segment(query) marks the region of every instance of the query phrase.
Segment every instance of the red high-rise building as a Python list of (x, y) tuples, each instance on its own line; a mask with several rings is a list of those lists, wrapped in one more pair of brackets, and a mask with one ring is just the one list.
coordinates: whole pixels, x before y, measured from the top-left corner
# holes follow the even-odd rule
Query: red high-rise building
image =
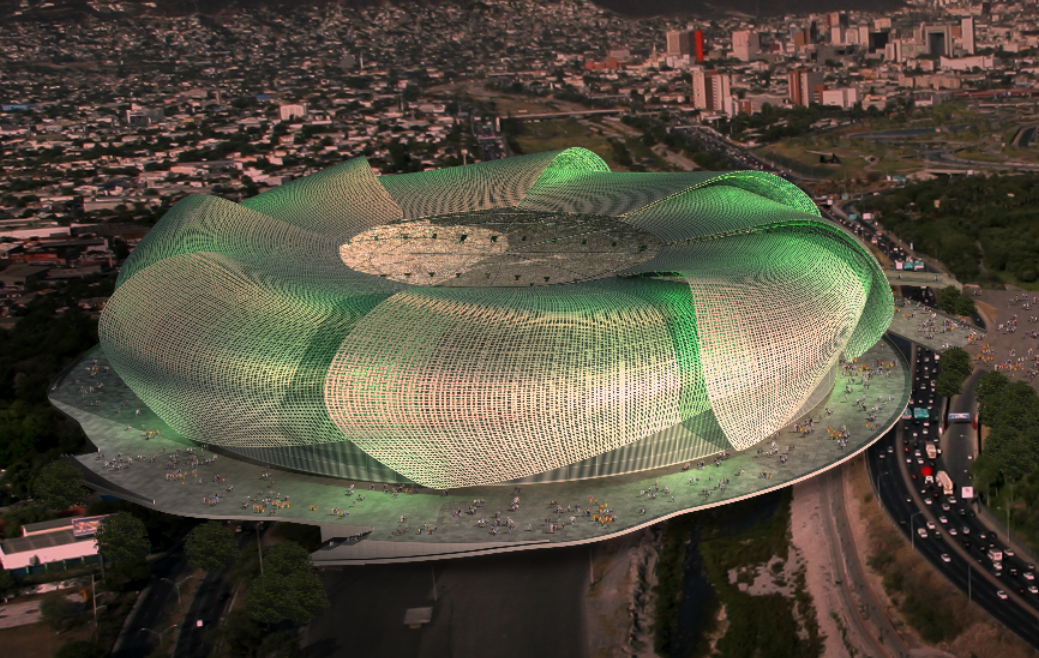
[(703, 63), (704, 59), (704, 44), (703, 33), (701, 29), (696, 29), (694, 32), (694, 45), (695, 61), (698, 63)]

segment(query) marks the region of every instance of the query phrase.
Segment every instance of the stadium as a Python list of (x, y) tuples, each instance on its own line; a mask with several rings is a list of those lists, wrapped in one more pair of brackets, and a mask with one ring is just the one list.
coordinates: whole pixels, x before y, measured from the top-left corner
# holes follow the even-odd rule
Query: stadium
[(570, 149), (442, 170), (377, 178), (362, 157), (237, 203), (202, 194), (182, 199), (141, 241), (123, 267), (100, 321), (101, 351), (136, 401), (184, 445), (205, 445), (230, 458), (316, 476), (437, 488), (578, 482), (683, 464), (725, 451), (744, 451), (779, 432), (830, 398), (842, 362), (861, 356), (879, 343), (893, 316), (892, 290), (875, 258), (851, 233), (822, 218), (808, 195), (780, 178), (760, 172), (614, 173), (589, 150)]

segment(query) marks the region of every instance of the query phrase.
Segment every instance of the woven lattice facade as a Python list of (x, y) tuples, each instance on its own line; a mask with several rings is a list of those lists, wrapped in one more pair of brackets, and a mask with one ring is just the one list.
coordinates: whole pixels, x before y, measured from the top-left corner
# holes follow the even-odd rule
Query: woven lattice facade
[(307, 177), (240, 203), (196, 195), (179, 202), (134, 250), (102, 315), (100, 330), (104, 350), (123, 380), (171, 426), (189, 438), (282, 466), (351, 478), (406, 479), (432, 486), (595, 477), (678, 463), (728, 447), (747, 448), (785, 424), (830, 386), (839, 356), (858, 356), (880, 338), (891, 316), (891, 292), (877, 263), (852, 235), (819, 217), (812, 201), (790, 183), (760, 172), (610, 173), (601, 160), (580, 148), (444, 170), (376, 179), (363, 158)]

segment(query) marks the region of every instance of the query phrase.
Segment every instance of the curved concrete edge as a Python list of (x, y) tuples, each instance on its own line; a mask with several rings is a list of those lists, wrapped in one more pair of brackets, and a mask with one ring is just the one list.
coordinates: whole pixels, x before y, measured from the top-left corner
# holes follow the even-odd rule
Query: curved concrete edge
[[(714, 508), (750, 499), (788, 487), (836, 468), (860, 455), (896, 426), (900, 419), (896, 418), (891, 424), (881, 431), (868, 443), (836, 462), (788, 482), (733, 498), (682, 509), (653, 519), (641, 524), (603, 535), (574, 541), (556, 542), (545, 540), (538, 542), (511, 543), (499, 547), (477, 548), (452, 552), (430, 552), (416, 551), (413, 555), (394, 557), (359, 556), (355, 557), (320, 557), (322, 550), (312, 554), (313, 564), (318, 567), (415, 562), (458, 558), (482, 555), (487, 555), (545, 548), (559, 548), (585, 545), (619, 537), (648, 528), (658, 523), (686, 514)], [(370, 543), (374, 546), (383, 544), (396, 547), (402, 544), (376, 541)], [(354, 546), (359, 548), (368, 542), (363, 542)], [(427, 545), (432, 549), (438, 545)], [(447, 543), (439, 547), (448, 547)]]
[[(546, 537), (542, 539), (527, 541), (517, 538), (512, 541), (490, 541), (481, 532), (479, 537), (468, 534), (462, 535), (462, 542), (450, 541), (450, 534), (443, 537), (446, 541), (433, 540), (429, 541), (377, 540), (373, 538), (362, 538), (358, 542), (320, 550), (312, 555), (316, 566), (333, 567), (357, 564), (373, 564), (423, 561), (492, 554), (559, 546), (575, 546), (592, 543), (640, 531), (662, 521), (701, 509), (715, 508), (734, 502), (746, 500), (805, 480), (838, 466), (860, 454), (896, 425), (910, 398), (910, 375), (906, 357), (890, 337), (886, 336), (877, 342), (889, 348), (901, 365), (901, 390), (901, 398), (888, 412), (888, 421), (883, 429), (877, 427), (867, 430), (868, 434), (846, 454), (802, 474), (790, 473), (792, 479), (727, 498), (684, 507), (666, 512), (661, 509), (659, 514), (643, 522), (608, 532), (567, 540)], [(104, 481), (91, 484), (97, 488), (120, 497), (124, 497), (150, 508), (169, 513), (203, 519), (239, 521), (286, 521), (318, 526), (322, 528), (323, 539), (372, 534), (376, 529), (370, 522), (376, 520), (379, 531), (389, 531), (393, 514), (400, 514), (401, 510), (391, 512), (386, 519), (382, 518), (382, 510), (376, 518), (369, 512), (355, 515), (361, 523), (357, 524), (331, 522), (327, 517), (304, 515), (270, 517), (243, 512), (217, 513), (213, 506), (195, 507), (197, 501), (191, 500), (191, 506), (169, 495), (174, 490), (188, 491), (177, 486), (172, 489), (152, 491), (150, 483), (146, 493), (158, 493), (157, 500), (149, 500), (150, 496), (143, 496), (119, 485), (114, 480), (124, 480), (131, 477), (127, 471), (101, 472), (98, 455), (87, 454), (72, 458), (80, 462), (79, 467), (93, 472), (95, 479)], [(122, 426), (114, 428), (108, 426), (112, 422), (97, 423), (99, 419), (89, 410), (67, 405), (52, 398), (52, 403), (75, 420), (84, 421), (98, 434), (94, 443), (109, 441), (108, 450), (113, 453), (118, 449), (126, 450), (128, 447), (136, 451), (138, 446), (149, 445), (124, 434)], [(621, 486), (625, 491), (629, 485), (636, 491), (642, 486), (646, 486), (656, 477), (675, 476), (678, 472), (668, 472), (658, 468), (658, 475), (647, 471), (644, 477), (650, 479), (614, 481), (610, 483), (611, 478), (601, 478), (601, 485)], [(621, 497), (621, 516), (626, 519), (632, 518), (628, 514), (638, 501), (624, 501), (619, 489), (613, 489), (611, 493), (602, 493), (596, 488), (583, 489), (581, 495), (607, 496), (612, 500), (616, 500), (615, 496)], [(529, 488), (539, 493), (535, 495), (547, 502), (547, 495), (555, 498), (573, 496), (575, 491), (554, 491), (551, 484), (524, 485), (525, 497)], [(831, 443), (814, 436), (803, 439), (789, 439), (800, 445), (805, 450), (820, 449), (833, 450)], [(312, 476), (303, 478), (293, 475), (290, 480), (299, 479), (301, 484), (315, 484), (330, 485), (339, 492), (345, 485), (345, 481), (333, 481), (329, 478)], [(480, 495), (479, 491), (462, 490), (452, 493), (451, 509), (460, 504), (464, 506), (466, 496)], [(778, 467), (762, 461), (751, 462), (742, 464), (752, 470), (765, 466), (765, 470)], [(831, 421), (839, 425), (843, 420), (849, 418), (847, 405)], [(804, 458), (815, 460), (807, 465), (809, 469), (817, 465), (819, 457), (825, 460), (837, 455), (822, 455), (813, 457), (806, 454)], [(832, 391), (831, 397), (821, 401), (816, 409), (808, 412), (822, 411), (822, 406), (829, 403), (839, 393)], [(424, 512), (403, 510), (406, 514), (420, 514), (417, 522), (431, 518)], [(235, 461), (227, 458), (219, 463), (227, 465), (218, 469), (221, 473)], [(589, 527), (578, 529), (578, 534), (587, 535), (593, 527), (589, 521)], [(152, 444), (150, 448), (144, 448), (148, 452), (157, 452), (158, 446)], [(859, 434), (858, 426), (849, 425), (855, 435)], [(289, 474), (276, 475), (281, 483)], [(420, 495), (412, 501), (419, 502), (428, 497)], [(517, 520), (517, 527), (529, 520), (524, 518)], [(163, 444), (183, 446), (179, 443), (175, 444), (166, 439)], [(684, 480), (684, 472), (674, 479)], [(679, 491), (675, 482), (671, 482), (675, 492)], [(449, 529), (445, 525), (438, 537)], [(883, 392), (888, 386), (880, 385), (879, 390)], [(111, 437), (107, 435), (114, 430), (119, 431)], [(136, 474), (141, 470), (136, 467), (132, 470)], [(881, 358), (890, 359), (890, 354), (886, 354)], [(409, 497), (405, 496), (401, 502), (406, 503)], [(761, 457), (749, 456), (750, 461)], [(295, 490), (292, 497), (298, 502)], [(741, 453), (737, 453), (732, 456), (739, 458)], [(258, 468), (252, 465), (249, 472)], [(676, 464), (668, 468), (674, 468), (680, 465)], [(364, 512), (359, 507), (356, 512)], [(681, 495), (688, 497), (690, 492)], [(744, 451), (745, 456), (751, 451)], [(878, 384), (885, 380), (880, 378)], [(824, 418), (820, 412), (819, 419)], [(129, 486), (133, 481), (127, 480)], [(255, 476), (261, 471), (256, 470)], [(725, 477), (719, 473), (719, 478)], [(329, 501), (338, 504), (336, 500)]]

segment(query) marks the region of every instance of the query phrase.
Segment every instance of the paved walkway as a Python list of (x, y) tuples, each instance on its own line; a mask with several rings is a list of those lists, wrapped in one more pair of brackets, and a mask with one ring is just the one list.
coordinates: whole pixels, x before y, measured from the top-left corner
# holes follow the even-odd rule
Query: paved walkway
[(19, 626), (33, 624), (40, 621), (40, 601), (36, 600), (28, 602), (7, 604), (9, 605), (0, 606), (0, 629), (11, 628)]
[(985, 342), (986, 335), (984, 330), (967, 323), (961, 319), (930, 307), (898, 297), (895, 297), (895, 311), (888, 331), (933, 351), (941, 353), (950, 347), (966, 348)]
[[(859, 364), (894, 361), (890, 376), (876, 376), (866, 392), (857, 380), (846, 403), (844, 389), (848, 378), (841, 378), (830, 396), (806, 415), (815, 418), (816, 433), (806, 435), (789, 426), (780, 431), (774, 456), (767, 455), (771, 444), (729, 454), (727, 458), (704, 457), (704, 467), (683, 471), (681, 465), (613, 477), (580, 481), (523, 485), (517, 496), (511, 485), (470, 487), (443, 492), (416, 487), (408, 493), (385, 493), (393, 484), (358, 482), (352, 495), (349, 481), (277, 470), (267, 479), (261, 466), (199, 450), (156, 417), (110, 369), (100, 347), (89, 351), (55, 383), (51, 403), (77, 420), (101, 453), (78, 456), (78, 464), (87, 472), (92, 486), (169, 513), (206, 518), (250, 520), (274, 518), (321, 525), (324, 539), (362, 537), (316, 553), (315, 560), (341, 564), (429, 558), (595, 541), (635, 530), (686, 511), (720, 505), (786, 486), (844, 461), (868, 446), (897, 421), (909, 401), (909, 369), (900, 352), (882, 340), (858, 360)], [(850, 434), (845, 448), (828, 436), (827, 428), (846, 426)], [(865, 392), (868, 406), (881, 406), (873, 422), (853, 401)], [(510, 516), (515, 523), (514, 531), (477, 524), (481, 518), (492, 524), (498, 511), (503, 525)], [(166, 467), (175, 456), (179, 477)], [(466, 512), (478, 499), (484, 501), (472, 515)], [(520, 507), (511, 513), (508, 506), (518, 496)], [(588, 508), (605, 520), (585, 515)]]
[(949, 286), (953, 286), (962, 291), (964, 285), (948, 274), (929, 272), (919, 272), (890, 269), (884, 269), (885, 273), (889, 282), (894, 285), (924, 287), (930, 287), (939, 290)]

